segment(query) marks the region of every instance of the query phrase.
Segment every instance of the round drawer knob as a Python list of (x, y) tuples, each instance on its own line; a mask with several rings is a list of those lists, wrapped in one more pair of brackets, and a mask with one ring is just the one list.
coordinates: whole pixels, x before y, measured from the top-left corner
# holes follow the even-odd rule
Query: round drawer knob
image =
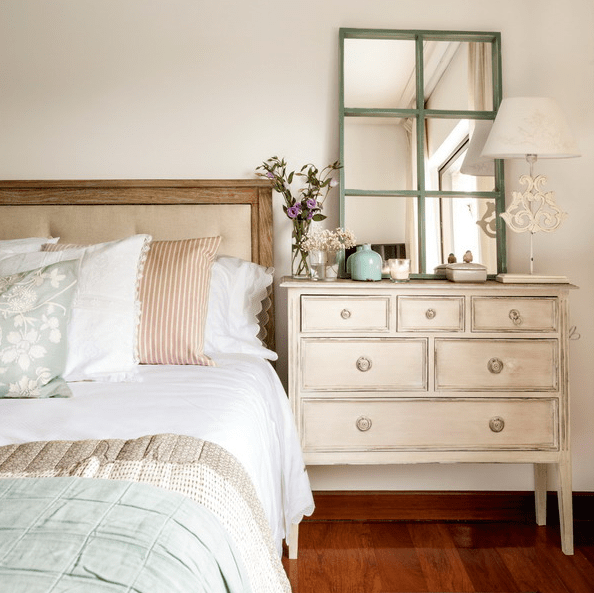
[(504, 429), (505, 425), (504, 419), (500, 417), (494, 417), (490, 419), (489, 423), (489, 427), (491, 431), (496, 433), (500, 432)]
[(371, 360), (367, 358), (362, 356), (363, 357), (358, 358), (356, 362), (356, 367), (359, 371), (364, 372), (366, 372), (370, 370), (372, 366), (372, 364)]
[(488, 361), (487, 365), (488, 371), (494, 374), (498, 374), (501, 373), (504, 367), (504, 366), (503, 362), (499, 359), (497, 358), (493, 358)]
[(436, 316), (436, 312), (434, 309), (430, 308), (425, 313), (426, 318), (430, 320), (435, 318)]
[(343, 309), (340, 314), (343, 319), (349, 319), (351, 316), (351, 311), (347, 309)]
[(516, 309), (511, 309), (509, 313), (509, 317), (515, 325), (521, 325), (523, 322), (522, 318), (519, 311)]
[(370, 418), (363, 416), (362, 416), (357, 419), (356, 424), (357, 429), (362, 432), (368, 431), (371, 427), (372, 426), (372, 422)]

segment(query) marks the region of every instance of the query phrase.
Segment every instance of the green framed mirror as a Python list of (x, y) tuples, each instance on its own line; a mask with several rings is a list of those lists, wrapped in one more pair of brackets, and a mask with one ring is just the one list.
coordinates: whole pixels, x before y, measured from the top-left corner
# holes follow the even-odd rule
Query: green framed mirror
[(340, 173), (340, 225), (353, 230), (358, 242), (376, 244), (386, 260), (391, 252), (411, 259), (412, 277), (435, 278), (435, 267), (446, 262), (452, 252), (460, 262), (466, 250), (472, 251), (475, 262), (485, 264), (490, 277), (506, 271), (505, 227), (499, 214), (505, 210), (503, 162), (481, 159), (480, 152), (501, 101), (501, 41), (499, 33), (486, 32), (419, 31), (342, 28), (340, 33), (340, 159), (343, 166)]

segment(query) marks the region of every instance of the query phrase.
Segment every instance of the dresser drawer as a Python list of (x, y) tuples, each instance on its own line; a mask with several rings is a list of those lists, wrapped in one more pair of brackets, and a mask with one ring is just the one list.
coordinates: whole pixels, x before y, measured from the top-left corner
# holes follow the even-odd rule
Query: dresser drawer
[(381, 390), (400, 391), (427, 390), (427, 340), (419, 338), (385, 339), (308, 339), (302, 339), (301, 384), (304, 390), (326, 390), (343, 391), (364, 390), (368, 391)]
[(515, 390), (554, 391), (558, 389), (558, 341), (553, 339), (435, 339), (435, 389), (440, 390), (471, 390), (476, 391)]
[(479, 331), (554, 332), (558, 330), (558, 299), (554, 298), (506, 297), (475, 297), (471, 298), (472, 316), (472, 331)]
[(333, 332), (385, 332), (389, 330), (390, 299), (386, 296), (376, 296), (354, 297), (302, 296), (301, 301), (301, 332), (310, 332), (328, 331)]
[(446, 401), (424, 400), (356, 401), (306, 400), (302, 401), (302, 443), (305, 452), (341, 451), (418, 450), (496, 450), (507, 449), (530, 450), (556, 450), (558, 446), (557, 424), (558, 404), (556, 399), (523, 400), (510, 398), (499, 400), (456, 400)]
[(464, 331), (464, 297), (432, 297), (398, 296), (398, 331)]

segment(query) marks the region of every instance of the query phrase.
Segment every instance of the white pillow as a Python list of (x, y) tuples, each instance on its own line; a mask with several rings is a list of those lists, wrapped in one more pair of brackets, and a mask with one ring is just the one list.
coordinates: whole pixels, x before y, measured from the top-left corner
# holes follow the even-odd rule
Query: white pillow
[(137, 235), (118, 241), (62, 250), (19, 254), (0, 261), (0, 276), (42, 267), (60, 261), (81, 259), (78, 287), (73, 302), (71, 319), (68, 328), (68, 339), (69, 349), (63, 377), (68, 381), (89, 380), (117, 381), (134, 379), (137, 365), (136, 335), (140, 312), (140, 306), (137, 299), (137, 282), (151, 237), (147, 235)]
[(219, 255), (212, 266), (208, 308), (205, 327), (204, 353), (214, 357), (218, 353), (238, 353), (253, 354), (271, 360), (279, 358), (276, 353), (266, 348), (259, 339), (260, 327), (258, 317), (262, 310), (262, 304), (267, 297), (269, 287), (272, 285), (274, 269), (261, 266), (241, 259)]
[(0, 240), (0, 258), (16, 254), (34, 252), (40, 252), (42, 245), (50, 243), (57, 243), (60, 237), (56, 238), (31, 237), (27, 238), (8, 240)]

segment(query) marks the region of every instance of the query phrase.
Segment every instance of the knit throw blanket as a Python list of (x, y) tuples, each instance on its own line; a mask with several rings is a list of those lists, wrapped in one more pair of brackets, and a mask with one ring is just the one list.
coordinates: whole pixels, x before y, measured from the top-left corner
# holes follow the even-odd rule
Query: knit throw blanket
[(183, 494), (207, 508), (220, 520), (235, 541), (249, 574), (253, 590), (260, 592), (290, 592), (290, 585), (275, 548), (265, 515), (252, 483), (244, 468), (231, 454), (216, 444), (191, 437), (171, 434), (157, 434), (130, 440), (41, 441), (0, 447), (0, 478), (55, 477), (72, 476), (141, 482)]

